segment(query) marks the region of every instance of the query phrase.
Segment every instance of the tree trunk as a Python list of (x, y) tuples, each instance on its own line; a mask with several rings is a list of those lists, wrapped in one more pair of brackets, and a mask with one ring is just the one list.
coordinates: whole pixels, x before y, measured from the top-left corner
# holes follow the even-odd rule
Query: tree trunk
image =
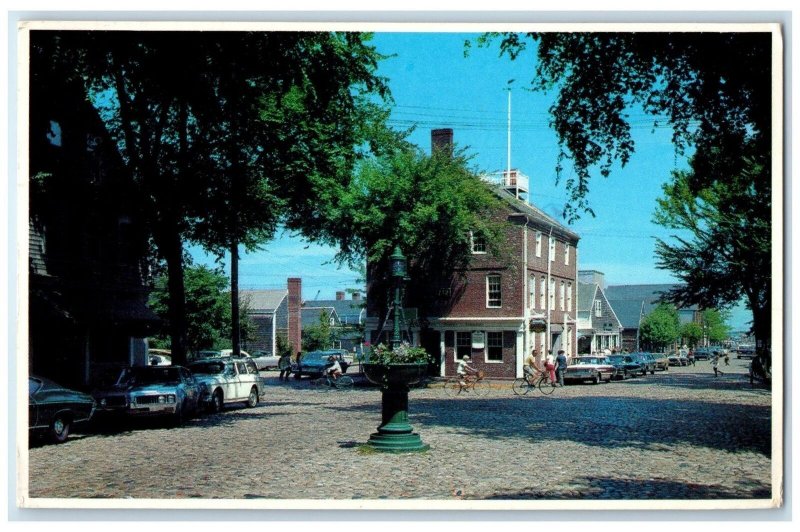
[(169, 310), (171, 345), (171, 355), (173, 363), (177, 365), (184, 365), (187, 360), (187, 330), (185, 296), (184, 271), (182, 242), (177, 229), (169, 230), (169, 223), (166, 228), (162, 226), (159, 231), (161, 235), (157, 242), (159, 249), (167, 264), (169, 301)]
[(230, 275), (231, 279), (231, 324), (232, 346), (234, 356), (239, 356), (241, 348), (240, 343), (240, 323), (239, 300), (238, 277), (238, 240), (234, 236), (231, 248), (231, 271)]

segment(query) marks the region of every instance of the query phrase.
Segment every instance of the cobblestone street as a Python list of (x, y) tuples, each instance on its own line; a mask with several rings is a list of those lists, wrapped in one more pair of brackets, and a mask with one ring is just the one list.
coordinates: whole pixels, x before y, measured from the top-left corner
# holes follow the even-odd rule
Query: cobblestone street
[(436, 384), (410, 392), (410, 421), (431, 449), (425, 453), (396, 455), (371, 452), (362, 446), (380, 423), (380, 394), (377, 389), (357, 386), (352, 392), (319, 391), (305, 380), (280, 383), (275, 372), (265, 373), (267, 396), (254, 410), (234, 405), (221, 414), (199, 416), (178, 429), (155, 425), (75, 434), (66, 444), (33, 446), (30, 450), (30, 496), (34, 498), (81, 498), (372, 499), (501, 500), (516, 499), (768, 499), (771, 495), (771, 394), (765, 387), (751, 387), (745, 374), (748, 361), (733, 359), (724, 376), (714, 377), (709, 361), (621, 382), (567, 386), (546, 397), (535, 390), (525, 397), (514, 396), (509, 382), (494, 382), (487, 396), (448, 398)]

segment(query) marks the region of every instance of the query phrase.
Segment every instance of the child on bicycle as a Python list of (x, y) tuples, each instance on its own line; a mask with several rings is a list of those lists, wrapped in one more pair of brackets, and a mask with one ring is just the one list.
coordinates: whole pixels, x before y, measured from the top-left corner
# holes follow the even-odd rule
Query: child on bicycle
[(328, 359), (328, 362), (332, 364), (327, 368), (327, 374), (334, 380), (338, 379), (342, 374), (342, 369), (338, 361), (335, 356), (331, 355)]
[(457, 375), (461, 386), (465, 386), (468, 373), (469, 374), (476, 374), (477, 370), (473, 367), (468, 364), (471, 360), (470, 355), (465, 355), (458, 363), (456, 370)]

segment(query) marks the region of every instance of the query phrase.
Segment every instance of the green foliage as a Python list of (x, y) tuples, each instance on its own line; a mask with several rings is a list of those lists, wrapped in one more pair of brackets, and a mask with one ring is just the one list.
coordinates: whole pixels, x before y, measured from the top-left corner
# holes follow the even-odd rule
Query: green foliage
[[(186, 318), (188, 326), (187, 345), (190, 351), (195, 352), (204, 349), (219, 349), (229, 346), (230, 330), (230, 296), (227, 290), (227, 278), (220, 269), (212, 270), (205, 266), (190, 266), (185, 269), (186, 303)], [(157, 277), (150, 295), (149, 306), (162, 320), (162, 329), (154, 338), (153, 347), (171, 348), (168, 303), (167, 275), (162, 274)]]
[(424, 348), (411, 346), (407, 343), (403, 342), (393, 350), (382, 343), (372, 347), (367, 355), (367, 359), (369, 363), (380, 364), (393, 364), (430, 363), (433, 359)]
[[(682, 283), (669, 293), (670, 301), (695, 303), (704, 308), (725, 308), (737, 303), (743, 299), (753, 314), (753, 330), (758, 340), (769, 341), (771, 326), (771, 252), (772, 248), (771, 197), (768, 167), (756, 163), (753, 158), (746, 156), (739, 161), (743, 167), (724, 182), (715, 182), (700, 188), (693, 188), (694, 176), (687, 172), (675, 172), (671, 182), (665, 185), (655, 215), (655, 222), (680, 232), (669, 241), (656, 240), (657, 265), (672, 272)], [(745, 155), (751, 147), (744, 146), (742, 150)]]
[(336, 339), (337, 333), (330, 323), (330, 316), (327, 311), (323, 310), (320, 314), (318, 324), (304, 327), (302, 331), (302, 342), (304, 351), (309, 351), (322, 350), (332, 348)]
[(731, 330), (727, 323), (727, 314), (714, 309), (707, 309), (701, 312), (702, 326), (708, 339), (712, 343), (719, 343), (729, 338)]
[(728, 172), (708, 172), (712, 150), (720, 150), (736, 159), (742, 145), (752, 142), (761, 156), (769, 155), (771, 130), (771, 76), (772, 36), (769, 32), (641, 33), (488, 33), (478, 39), (478, 45), (488, 46), (499, 39), (499, 53), (517, 61), (530, 48), (537, 54), (532, 85), (534, 90), (559, 92), (549, 113), (561, 147), (556, 175), (573, 174), (563, 167), (567, 160), (571, 161), (575, 176), (566, 180), (571, 202), (565, 207), (565, 215), (575, 219), (583, 211), (591, 212), (587, 199), (592, 172), (596, 167), (602, 176), (608, 176), (615, 164), (626, 165), (636, 149), (631, 130), (632, 110), (639, 108), (652, 118), (653, 129), (665, 122), (673, 129), (673, 143), (678, 154), (693, 146), (697, 155), (693, 164), (698, 184), (727, 180)]
[(695, 347), (703, 337), (703, 329), (698, 323), (694, 322), (683, 323), (680, 329), (680, 336), (689, 347)]
[(276, 355), (280, 357), (286, 355), (295, 356), (294, 347), (289, 343), (287, 338), (279, 334), (276, 339)]
[(678, 312), (674, 305), (662, 303), (650, 312), (642, 321), (639, 332), (641, 342), (657, 349), (661, 349), (666, 347), (675, 342), (680, 337), (680, 324)]
[[(410, 146), (403, 146), (385, 156), (363, 162), (342, 200), (337, 225), (340, 230), (337, 240), (341, 249), (337, 260), (356, 266), (366, 259), (370, 266), (371, 296), (382, 293), (380, 287), (387, 288), (386, 270), (389, 258), (397, 244), (409, 259), (408, 273), (415, 297), (435, 296), (436, 288), (445, 282), (448, 287), (452, 271), (467, 267), (471, 258), (470, 231), (484, 237), (490, 253), (500, 255), (503, 251), (505, 221), (499, 218), (500, 199), (468, 168), (468, 162), (463, 152), (449, 153), (445, 150), (437, 150), (430, 157)], [(418, 306), (424, 308), (429, 301), (419, 301)]]

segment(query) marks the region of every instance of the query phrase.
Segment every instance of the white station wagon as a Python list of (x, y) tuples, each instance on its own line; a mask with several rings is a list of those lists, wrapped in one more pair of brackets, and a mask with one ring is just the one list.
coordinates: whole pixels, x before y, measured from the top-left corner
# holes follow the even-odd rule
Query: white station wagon
[(243, 402), (249, 407), (255, 407), (265, 391), (255, 363), (247, 357), (236, 358), (228, 357), (219, 357), (198, 360), (189, 364), (188, 368), (203, 388), (201, 400), (205, 406), (216, 412), (221, 412), (225, 404)]

